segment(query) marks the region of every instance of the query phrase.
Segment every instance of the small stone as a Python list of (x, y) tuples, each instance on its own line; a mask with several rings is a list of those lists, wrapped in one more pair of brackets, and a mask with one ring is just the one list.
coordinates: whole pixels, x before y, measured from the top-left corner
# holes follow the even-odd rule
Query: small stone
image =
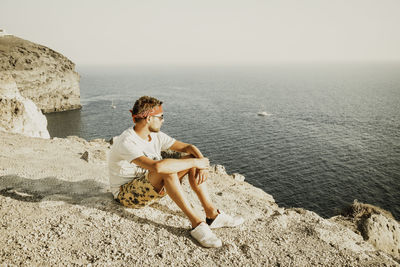
[(218, 174), (222, 174), (222, 175), (226, 174), (226, 170), (224, 166), (222, 165), (215, 165), (214, 168), (215, 173)]
[(245, 177), (242, 175), (238, 173), (233, 173), (232, 176), (235, 181), (237, 181), (241, 182), (245, 181)]
[(85, 151), (80, 158), (86, 161), (87, 163), (89, 160), (89, 152), (87, 151)]

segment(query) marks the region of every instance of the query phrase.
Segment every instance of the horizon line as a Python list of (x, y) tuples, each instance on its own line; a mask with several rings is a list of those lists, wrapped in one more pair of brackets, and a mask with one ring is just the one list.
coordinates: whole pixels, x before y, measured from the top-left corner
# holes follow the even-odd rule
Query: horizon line
[(333, 64), (331, 65), (340, 64), (400, 64), (400, 59), (393, 60), (321, 60), (299, 61), (280, 61), (258, 62), (223, 62), (205, 63), (195, 62), (191, 63), (185, 62), (179, 63), (177, 62), (165, 63), (159, 62), (161, 63), (74, 63), (76, 67), (108, 67), (112, 66), (125, 67), (211, 67), (215, 66), (238, 67), (265, 66), (278, 65), (301, 65), (324, 64)]

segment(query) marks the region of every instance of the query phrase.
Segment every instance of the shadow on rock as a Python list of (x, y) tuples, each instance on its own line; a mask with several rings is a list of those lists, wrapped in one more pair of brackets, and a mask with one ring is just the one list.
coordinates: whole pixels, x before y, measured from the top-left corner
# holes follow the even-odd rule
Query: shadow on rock
[[(162, 228), (177, 236), (187, 236), (187, 229), (180, 227), (174, 227), (158, 223), (135, 215), (125, 210), (126, 208), (122, 206), (114, 200), (112, 194), (107, 191), (105, 184), (91, 180), (86, 180), (74, 182), (61, 180), (54, 177), (48, 177), (36, 180), (20, 177), (16, 175), (8, 175), (4, 176), (0, 176), (0, 195), (12, 198), (16, 200), (28, 202), (40, 202), (44, 203), (47, 201), (59, 202), (61, 201), (70, 204), (83, 206), (88, 208), (92, 208), (116, 214), (121, 217), (143, 224), (153, 225), (155, 227)], [(168, 212), (174, 215), (182, 216), (182, 214), (178, 214), (167, 207), (159, 204), (154, 204), (150, 206), (163, 212)]]

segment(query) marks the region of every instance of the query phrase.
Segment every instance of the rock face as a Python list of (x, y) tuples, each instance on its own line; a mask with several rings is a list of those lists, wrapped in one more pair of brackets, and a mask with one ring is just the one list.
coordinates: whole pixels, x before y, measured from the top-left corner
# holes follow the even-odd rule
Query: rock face
[(33, 137), (50, 138), (47, 128), (47, 121), (45, 117), (42, 113), (32, 101), (22, 96), (19, 92), (16, 83), (12, 77), (3, 72), (0, 78), (0, 130), (5, 131), (22, 134), (24, 135)]
[[(204, 249), (191, 237), (189, 222), (184, 214), (168, 196), (155, 203), (140, 209), (124, 208), (114, 200), (109, 190), (106, 158), (110, 145), (102, 140), (88, 141), (75, 137), (46, 139), (32, 138), (0, 131), (0, 198), (0, 265), (11, 266), (71, 266), (156, 266), (160, 265), (183, 266), (400, 266), (400, 259), (376, 248), (359, 233), (348, 227), (334, 221), (325, 219), (312, 212), (299, 208), (286, 209), (278, 206), (271, 195), (245, 182), (235, 180), (233, 175), (228, 175), (222, 165), (213, 166), (209, 169), (210, 175), (206, 182), (209, 189), (210, 197), (217, 207), (231, 214), (238, 214), (245, 218), (245, 223), (236, 228), (224, 228), (212, 230), (223, 242), (223, 247), (216, 249)], [(203, 217), (204, 213), (196, 194), (190, 189), (188, 181), (184, 177), (183, 188), (190, 204)], [(388, 226), (382, 220), (373, 231), (379, 234)], [(88, 155), (88, 161), (81, 158), (86, 151)]]
[(378, 214), (372, 214), (371, 217), (365, 220), (362, 225), (363, 231), (363, 235), (365, 239), (376, 247), (387, 253), (392, 255), (397, 258), (400, 258), (400, 228), (399, 224), (394, 219), (386, 217), (382, 215)]
[(4, 72), (10, 72), (14, 80), (21, 95), (33, 101), (39, 109), (46, 113), (50, 112), (71, 110), (80, 108), (79, 74), (75, 70), (75, 65), (69, 59), (47, 47), (33, 43), (11, 35), (0, 36), (0, 76), (5, 76)]
[(341, 224), (349, 228), (364, 238), (364, 240), (372, 244), (375, 248), (391, 255), (399, 261), (400, 261), (400, 225), (393, 217), (391, 213), (378, 207), (369, 204), (361, 203), (355, 200), (353, 204), (343, 210), (341, 215), (331, 218), (330, 220)]

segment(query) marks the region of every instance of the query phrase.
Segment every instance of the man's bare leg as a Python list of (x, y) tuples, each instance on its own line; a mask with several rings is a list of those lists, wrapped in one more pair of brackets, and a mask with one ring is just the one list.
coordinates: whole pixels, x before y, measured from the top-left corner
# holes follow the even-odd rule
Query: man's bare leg
[[(185, 170), (178, 173), (178, 176), (180, 180), (187, 174), (188, 174), (189, 180), (190, 185), (192, 189), (196, 194), (202, 205), (205, 211), (206, 215), (207, 218), (214, 219), (218, 214), (218, 212), (210, 198), (209, 195), (206, 184), (204, 183), (198, 185), (195, 178), (196, 172), (196, 168), (192, 168), (192, 169)], [(185, 158), (192, 158), (193, 156), (192, 155), (182, 156), (183, 160)]]
[(206, 215), (207, 218), (214, 219), (218, 214), (218, 212), (216, 208), (210, 198), (208, 191), (207, 186), (205, 182), (199, 185), (197, 184), (195, 174), (196, 176), (196, 170), (197, 169), (193, 168), (189, 170), (189, 182), (192, 189), (196, 194), (202, 205), (205, 211)]
[[(204, 221), (199, 217), (191, 207), (189, 202), (187, 200), (186, 196), (184, 192), (177, 173), (169, 174), (162, 174), (154, 173), (150, 172), (148, 177), (150, 182), (155, 188), (159, 192), (162, 188), (164, 186), (168, 194), (171, 198), (177, 205), (185, 214), (189, 219), (191, 223), (193, 228), (194, 228), (202, 222)], [(185, 174), (181, 172), (181, 178)]]

